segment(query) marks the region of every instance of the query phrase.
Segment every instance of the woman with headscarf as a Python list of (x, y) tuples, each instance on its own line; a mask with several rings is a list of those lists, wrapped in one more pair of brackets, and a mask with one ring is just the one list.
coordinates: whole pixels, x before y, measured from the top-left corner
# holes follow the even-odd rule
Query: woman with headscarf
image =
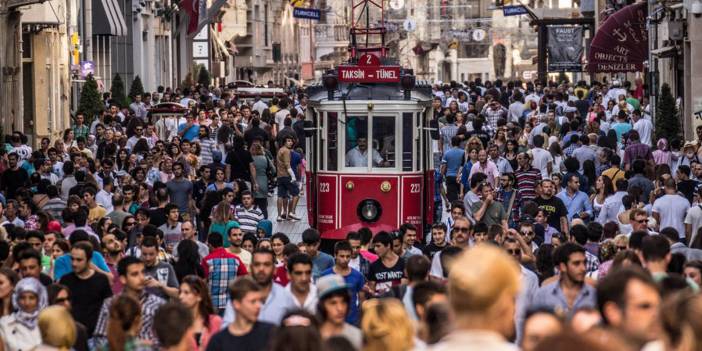
[(40, 281), (34, 278), (24, 278), (17, 283), (13, 296), (13, 306), (18, 309), (10, 315), (0, 319), (0, 338), (4, 344), (4, 351), (25, 351), (33, 348), (41, 343), (41, 335), (37, 323), (40, 311), (48, 305), (47, 293)]
[(668, 149), (668, 142), (666, 138), (662, 138), (657, 141), (657, 149), (652, 153), (654, 161), (657, 165), (662, 164), (666, 164), (671, 165), (671, 153)]

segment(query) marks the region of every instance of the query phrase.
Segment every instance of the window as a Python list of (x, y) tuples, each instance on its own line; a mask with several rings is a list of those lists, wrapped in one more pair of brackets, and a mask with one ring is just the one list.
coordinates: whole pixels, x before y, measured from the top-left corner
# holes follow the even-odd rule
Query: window
[(347, 117), (345, 125), (345, 139), (346, 155), (345, 165), (348, 167), (367, 167), (368, 163), (368, 156), (367, 151), (369, 142), (368, 139), (368, 116), (355, 116), (353, 117)]
[(331, 171), (336, 171), (338, 168), (338, 132), (337, 128), (338, 124), (337, 112), (327, 112), (327, 138), (326, 142), (327, 144), (325, 150), (327, 159), (326, 170)]
[(407, 113), (403, 113), (402, 120), (402, 164), (402, 171), (413, 171), (413, 146), (412, 146), (414, 138), (413, 117), (413, 113), (409, 113), (405, 112)]
[[(372, 144), (369, 143), (369, 147), (372, 147), (372, 167), (388, 168), (392, 168), (396, 167), (396, 145), (395, 116), (373, 116), (373, 133)], [(411, 166), (411, 156), (410, 158), (410, 168)]]

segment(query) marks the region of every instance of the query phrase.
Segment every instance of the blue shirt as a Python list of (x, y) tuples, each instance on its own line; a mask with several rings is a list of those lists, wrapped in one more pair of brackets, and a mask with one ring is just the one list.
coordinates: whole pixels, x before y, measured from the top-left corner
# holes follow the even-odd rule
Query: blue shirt
[[(193, 124), (183, 135), (182, 139), (191, 141), (194, 139), (198, 137), (199, 131), (199, 125), (197, 124)], [(186, 125), (185, 123), (181, 123), (178, 128), (178, 132), (180, 132), (184, 130)]]
[[(73, 272), (71, 258), (70, 254), (64, 254), (56, 259), (54, 263), (54, 281), (58, 281), (65, 275), (69, 273)], [(91, 262), (101, 270), (105, 272), (111, 272), (105, 261), (101, 253), (94, 251), (92, 257)]]
[(322, 271), (323, 272), (330, 268), (334, 266), (335, 262), (333, 257), (323, 252), (319, 251), (318, 250), (318, 254), (312, 258), (313, 266), (312, 274), (313, 280), (316, 282), (318, 278), (322, 275)]
[(462, 185), (463, 184), (464, 188), (466, 191), (470, 189), (470, 185), (469, 178), (470, 172), (473, 165), (472, 161), (468, 161), (464, 164), (460, 181)]
[(613, 124), (611, 128), (611, 129), (615, 130), (617, 137), (618, 144), (622, 142), (622, 135), (630, 131), (632, 128), (631, 124), (625, 122), (621, 123), (622, 122), (618, 122), (614, 124)]
[(548, 308), (553, 310), (557, 314), (561, 314), (565, 315), (567, 320), (570, 320), (575, 312), (583, 308), (597, 308), (596, 295), (596, 289), (587, 284), (583, 284), (582, 288), (574, 301), (572, 308), (568, 306), (568, 304), (560, 285), (560, 281), (549, 284), (538, 289), (534, 295), (532, 302), (532, 308)]
[(456, 177), (460, 168), (464, 161), (464, 150), (457, 147), (453, 147), (445, 153), (442, 159), (442, 164), (446, 166), (446, 177)]
[(593, 209), (588, 197), (587, 194), (581, 191), (577, 191), (572, 197), (568, 194), (567, 190), (564, 189), (556, 196), (561, 199), (567, 209), (568, 213), (568, 219), (569, 221), (580, 214), (581, 212), (585, 212), (589, 214), (590, 218), (594, 217), (593, 216)]
[[(360, 291), (363, 289), (365, 282), (364, 276), (358, 271), (352, 268), (350, 274), (344, 276), (344, 280), (349, 287), (351, 298), (349, 309), (346, 319), (347, 323), (357, 326), (360, 321), (360, 304), (358, 296)], [(320, 276), (335, 274), (332, 267), (323, 271)]]

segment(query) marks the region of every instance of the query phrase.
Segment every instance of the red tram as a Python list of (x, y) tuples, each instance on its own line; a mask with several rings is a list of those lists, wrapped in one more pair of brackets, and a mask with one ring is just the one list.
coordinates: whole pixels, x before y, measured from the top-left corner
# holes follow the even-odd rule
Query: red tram
[(431, 88), (419, 85), (409, 89), (410, 99), (403, 99), (405, 92), (398, 84), (384, 84), (340, 85), (340, 89), (346, 91), (344, 100), (326, 98), (328, 92), (309, 89), (308, 117), (317, 131), (312, 138), (308, 154), (309, 171), (307, 184), (308, 202), (308, 217), (311, 225), (320, 231), (325, 239), (343, 239), (349, 230), (358, 229), (358, 222), (372, 229), (397, 228), (405, 222), (414, 224), (421, 228), (425, 223), (431, 223), (433, 212), (434, 171), (428, 122), (432, 118), (431, 99)]
[[(336, 240), (344, 239), (348, 231), (368, 226), (374, 233), (381, 230), (394, 230), (404, 223), (411, 223), (421, 228), (433, 220), (434, 170), (429, 122), (432, 118), (432, 90), (428, 83), (416, 81), (412, 70), (402, 68), (386, 57), (387, 49), (384, 45), (385, 27), (365, 27), (370, 22), (360, 19), (351, 29), (350, 62), (326, 73), (320, 83), (307, 87), (308, 105), (306, 118), (309, 129), (315, 131), (309, 140), (306, 155), (308, 163), (307, 194), (308, 218), (311, 226), (319, 230), (323, 239)], [(382, 4), (364, 0), (354, 0), (354, 19), (367, 18), (371, 7), (378, 6), (382, 17)], [(379, 45), (368, 44), (373, 36), (380, 37)]]

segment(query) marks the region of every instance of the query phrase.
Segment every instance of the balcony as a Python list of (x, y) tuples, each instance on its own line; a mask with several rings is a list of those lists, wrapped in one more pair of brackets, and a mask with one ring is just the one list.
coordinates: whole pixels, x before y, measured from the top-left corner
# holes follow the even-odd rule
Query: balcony
[(341, 24), (318, 24), (314, 27), (315, 31), (315, 42), (318, 47), (347, 47), (349, 44), (349, 30), (348, 26)]

